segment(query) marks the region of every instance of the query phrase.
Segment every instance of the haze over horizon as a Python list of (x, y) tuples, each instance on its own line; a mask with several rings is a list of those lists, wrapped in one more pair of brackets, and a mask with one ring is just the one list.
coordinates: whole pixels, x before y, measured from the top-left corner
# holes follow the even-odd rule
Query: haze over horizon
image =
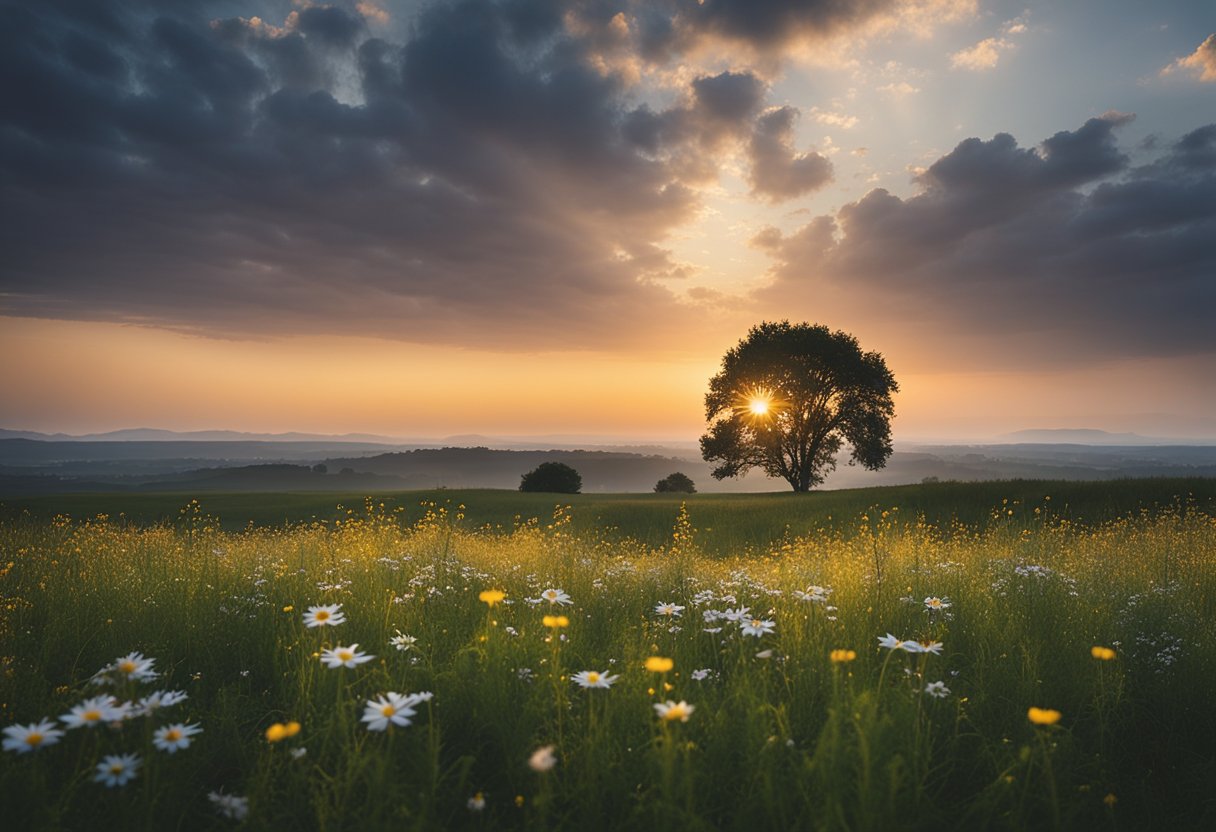
[(420, 2), (276, 0), (32, 0), (5, 7), (0, 50), (0, 251), (0, 426), (54, 433), (93, 433), (144, 425), (167, 429), (437, 437), (470, 434), (692, 441), (704, 430), (703, 394), (723, 354), (761, 320), (806, 320), (855, 334), (864, 349), (882, 352), (898, 383), (895, 441), (984, 440), (1025, 429), (1092, 429), (1167, 438), (1216, 440), (1216, 4), (1002, 0), (528, 0)]

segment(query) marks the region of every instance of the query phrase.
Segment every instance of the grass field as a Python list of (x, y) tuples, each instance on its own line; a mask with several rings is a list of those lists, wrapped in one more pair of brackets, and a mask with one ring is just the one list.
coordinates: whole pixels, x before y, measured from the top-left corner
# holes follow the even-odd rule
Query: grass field
[[(1216, 680), (1216, 524), (1211, 480), (1068, 483), (951, 484), (804, 495), (695, 496), (686, 502), (659, 495), (561, 498), (571, 508), (553, 513), (554, 495), (443, 491), (427, 510), (416, 493), (337, 509), (324, 495), (209, 497), (200, 505), (173, 498), (69, 497), (8, 503), (1, 524), (0, 721), (6, 728), (0, 787), (6, 828), (23, 829), (831, 829), (1206, 829), (1216, 827), (1216, 714), (1209, 705)], [(319, 611), (341, 623), (310, 627)]]

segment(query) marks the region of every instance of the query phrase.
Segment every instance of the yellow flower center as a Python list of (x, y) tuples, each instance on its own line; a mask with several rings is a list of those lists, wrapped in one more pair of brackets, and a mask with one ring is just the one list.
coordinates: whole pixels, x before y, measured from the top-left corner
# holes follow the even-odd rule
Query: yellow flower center
[(668, 710), (664, 716), (665, 720), (669, 720), (681, 719), (687, 716), (687, 709), (680, 705), (675, 705)]
[(83, 713), (80, 717), (85, 721), (97, 721), (101, 719), (101, 713), (96, 710), (90, 710)]
[(353, 652), (349, 650), (340, 650), (337, 654), (339, 658), (343, 661), (350, 661), (353, 657)]
[(321, 610), (316, 613), (315, 618), (318, 621), (322, 621), (327, 620), (330, 616), (330, 612), (323, 610)]
[(391, 705), (384, 705), (381, 710), (382, 715), (386, 717), (392, 717), (396, 712), (395, 708)]
[(166, 741), (174, 742), (179, 740), (183, 737), (180, 731), (176, 729), (171, 729), (165, 733), (165, 737)]
[(587, 676), (587, 681), (592, 684), (598, 683), (601, 675), (596, 672), (590, 672)]
[(130, 674), (136, 671), (136, 664), (130, 660), (126, 660), (119, 665), (119, 669), (126, 674)]
[(762, 624), (761, 620), (757, 619), (753, 619), (751, 623), (753, 628), (759, 628)]
[(31, 746), (37, 746), (43, 742), (44, 737), (41, 733), (34, 732), (27, 735), (25, 742)]
[(109, 770), (111, 774), (115, 774), (116, 775), (121, 774), (124, 770), (125, 766), (120, 763), (115, 763), (111, 765)]
[(928, 606), (933, 607), (940, 607), (942, 602), (939, 599), (933, 598), (927, 602)]

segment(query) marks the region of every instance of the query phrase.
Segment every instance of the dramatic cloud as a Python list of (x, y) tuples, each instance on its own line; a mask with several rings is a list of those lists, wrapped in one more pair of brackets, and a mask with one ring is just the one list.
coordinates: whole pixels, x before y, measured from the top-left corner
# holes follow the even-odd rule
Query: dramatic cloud
[(995, 68), (1000, 60), (1001, 55), (1014, 49), (1016, 44), (1012, 37), (1023, 34), (1027, 31), (1027, 26), (1023, 18), (1016, 18), (1002, 26), (1002, 35), (983, 39), (971, 47), (960, 50), (951, 55), (951, 68), (975, 71), (983, 71)]
[[(647, 150), (627, 132), (633, 113), (620, 79), (587, 66), (584, 44), (567, 34), (552, 4), (469, 2), (432, 7), (416, 20), (411, 40), (398, 45), (370, 36), (368, 21), (381, 21), (374, 5), (349, 8), (306, 3), (276, 24), (257, 17), (211, 19), (208, 4), (82, 3), (6, 8), (0, 47), (6, 77), (24, 79), (0, 91), (0, 182), (5, 206), (0, 290), (5, 314), (130, 321), (218, 333), (349, 332), (422, 340), (528, 346), (619, 342), (622, 318), (639, 334), (681, 315), (681, 306), (649, 280), (679, 272), (660, 246), (668, 231), (691, 218), (698, 201), (663, 144)], [(698, 79), (682, 142), (710, 142), (720, 133), (749, 128), (764, 90), (750, 75)]]
[(1194, 74), (1200, 81), (1209, 82), (1216, 82), (1216, 34), (1211, 34), (1191, 54), (1178, 59), (1173, 63), (1163, 69), (1161, 74), (1168, 74), (1180, 71), (1186, 71)]
[(750, 179), (754, 194), (773, 201), (782, 201), (819, 189), (832, 180), (832, 164), (827, 158), (815, 152), (797, 153), (793, 147), (794, 122), (797, 115), (796, 109), (787, 106), (771, 111), (758, 120), (750, 145), (751, 170)]
[(1111, 114), (1088, 121), (1076, 131), (1057, 133), (1035, 149), (1020, 148), (1010, 135), (964, 141), (918, 176), (921, 193), (905, 200), (879, 188), (831, 215), (820, 216), (787, 237), (768, 229), (751, 242), (775, 256), (774, 282), (758, 296), (788, 314), (833, 312), (842, 320), (869, 319), (871, 325), (900, 330), (905, 338), (918, 333), (953, 331), (970, 338), (970, 360), (991, 366), (1034, 359), (1062, 362), (1103, 358), (1216, 352), (1216, 331), (1211, 324), (1211, 310), (1216, 307), (1216, 247), (1216, 124), (1188, 133), (1154, 163), (1131, 169), (1112, 132), (1131, 116)]
[[(620, 344), (624, 319), (632, 339), (677, 330), (695, 311), (660, 282), (691, 273), (666, 248), (670, 234), (696, 217), (726, 161), (738, 159), (757, 199), (776, 202), (815, 191), (832, 178), (826, 157), (794, 147), (794, 107), (767, 108), (768, 83), (753, 70), (661, 65), (709, 38), (774, 49), (796, 37), (827, 35), (869, 25), (881, 17), (943, 14), (953, 1), (778, 2), (578, 0), (465, 0), (427, 5), (405, 24), (396, 6), (374, 2), (245, 3), (61, 0), (0, 10), (0, 64), (13, 83), (0, 90), (1, 314), (133, 322), (210, 334), (357, 333), (425, 341), (517, 347)], [(663, 75), (657, 89), (637, 89), (644, 71)], [(820, 120), (848, 117), (814, 111)]]

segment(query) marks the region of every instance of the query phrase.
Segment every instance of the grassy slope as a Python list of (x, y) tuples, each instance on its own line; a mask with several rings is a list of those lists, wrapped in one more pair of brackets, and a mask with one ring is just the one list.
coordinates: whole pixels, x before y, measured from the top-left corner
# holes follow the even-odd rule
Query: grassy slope
[[(489, 526), (506, 529), (534, 518), (547, 524), (557, 506), (571, 506), (574, 532), (596, 532), (614, 538), (632, 538), (653, 546), (666, 542), (681, 503), (685, 502), (700, 545), (710, 553), (742, 553), (751, 548), (765, 549), (788, 533), (795, 536), (818, 530), (851, 527), (867, 510), (898, 508), (901, 517), (910, 521), (922, 514), (929, 523), (943, 527), (957, 521), (973, 527), (986, 523), (997, 509), (1013, 512), (1014, 523), (1033, 518), (1036, 506), (1076, 522), (1094, 523), (1192, 499), (1203, 512), (1216, 510), (1216, 478), (1164, 479), (1087, 482), (1020, 480), (973, 483), (954, 482), (817, 492), (810, 494), (637, 494), (583, 495), (529, 494), (504, 490), (430, 490), (378, 494), (371, 499), (392, 509), (400, 509), (411, 523), (423, 514), (423, 503), (466, 507), (465, 527)], [(363, 511), (365, 497), (357, 493), (280, 493), (272, 494), (208, 494), (198, 497), (204, 512), (219, 519), (226, 530), (332, 520)], [(46, 519), (62, 514), (78, 519), (104, 514), (142, 526), (173, 521), (195, 494), (75, 494), (9, 499), (0, 503), (0, 519), (28, 514), (32, 519)]]

